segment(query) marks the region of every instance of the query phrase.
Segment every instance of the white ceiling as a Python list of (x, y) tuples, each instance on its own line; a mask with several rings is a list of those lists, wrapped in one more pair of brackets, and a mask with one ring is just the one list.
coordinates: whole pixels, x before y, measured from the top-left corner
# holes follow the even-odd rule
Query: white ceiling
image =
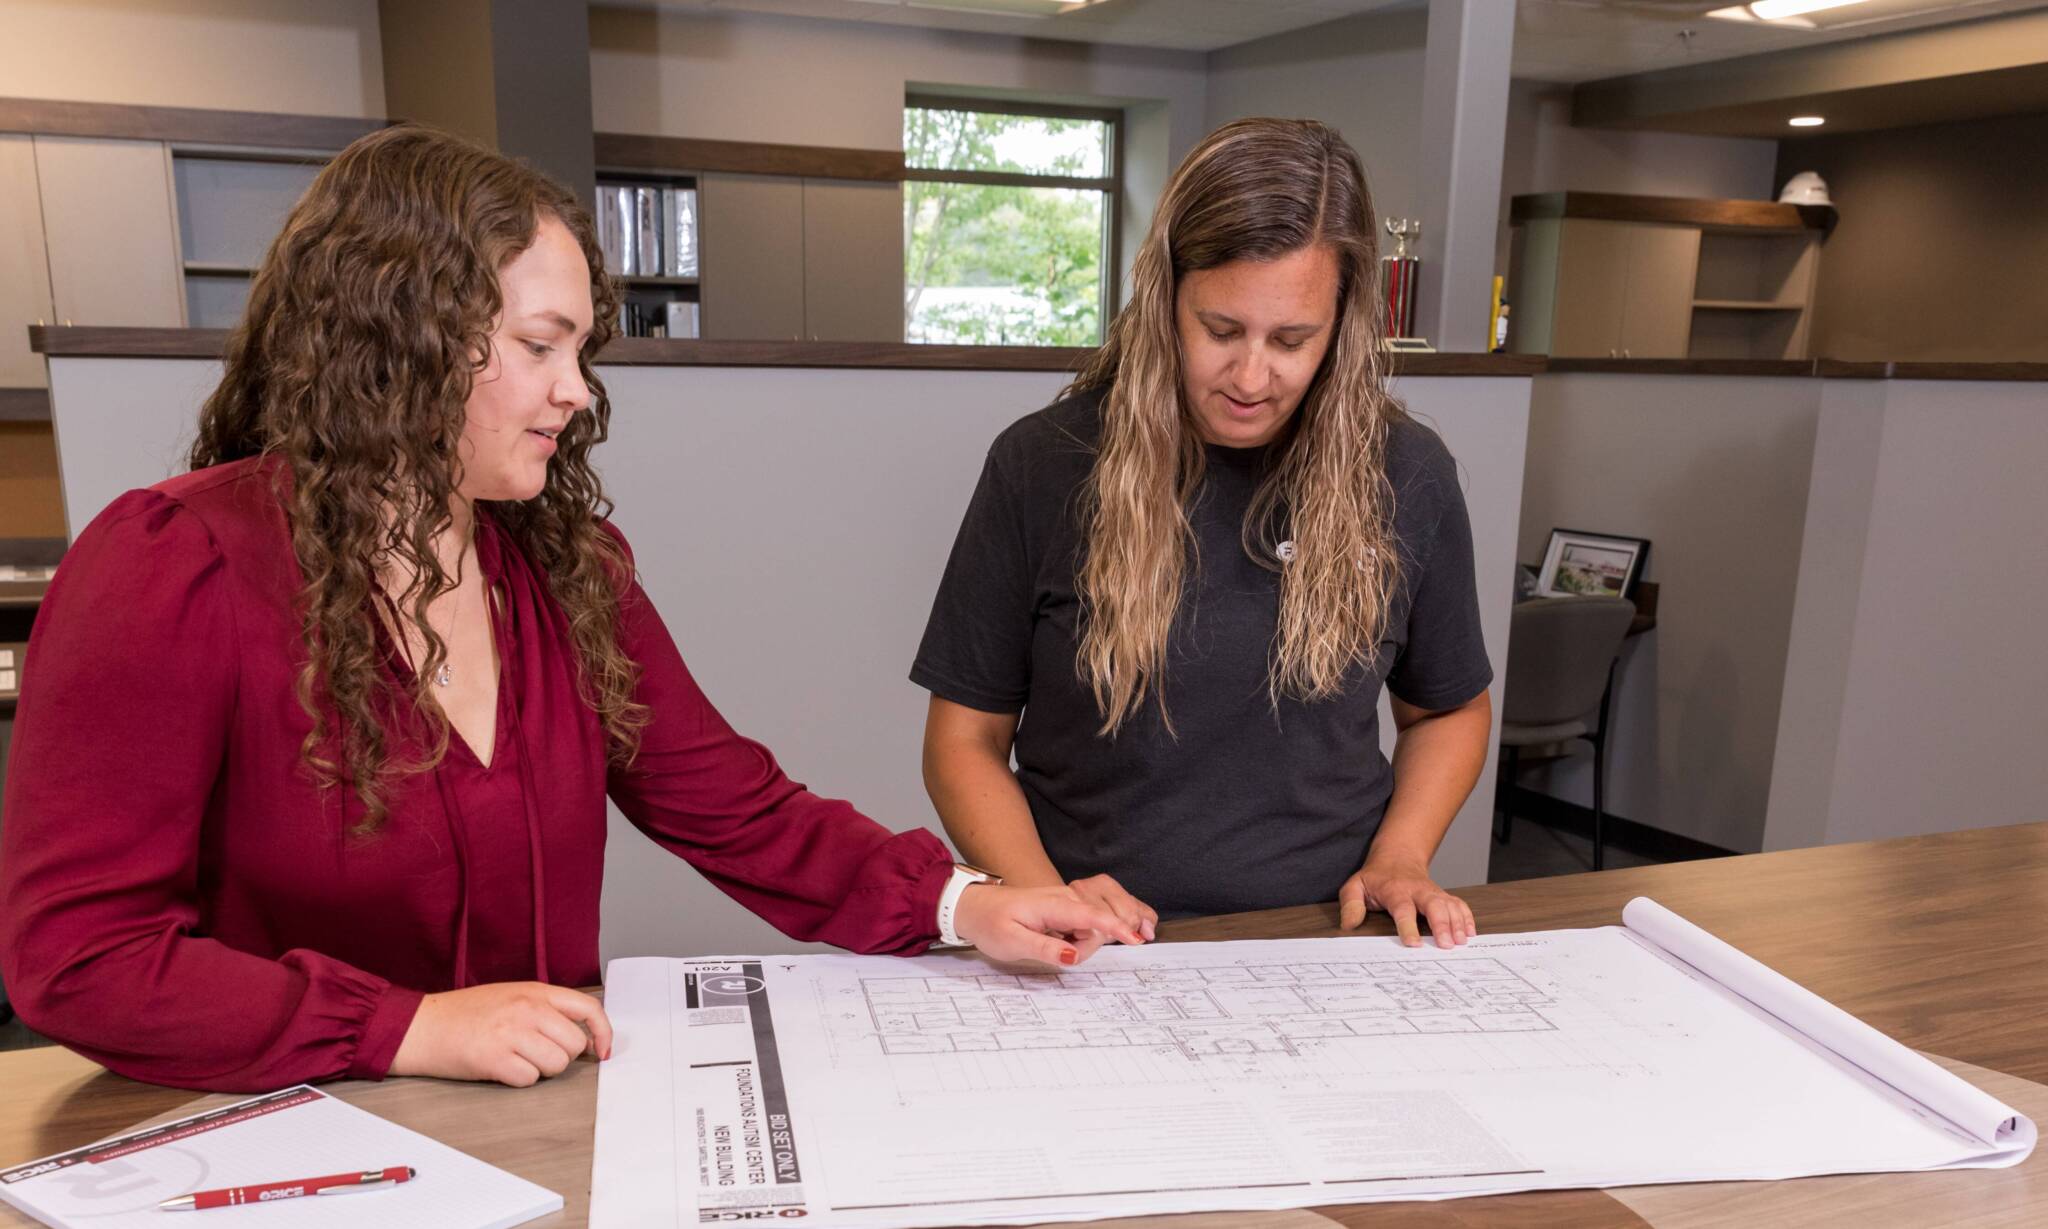
[[(1352, 15), (1422, 0), (1101, 0), (1077, 10), (1040, 18), (963, 11), (989, 0), (623, 0), (632, 6), (703, 12), (738, 11), (1122, 45), (1205, 52)], [(936, 7), (957, 2), (961, 9)]]
[(1705, 10), (1721, 7), (1730, 0), (1519, 0), (1512, 72), (1519, 78), (1571, 83), (1807, 47), (2045, 7), (2048, 0), (1872, 0), (1810, 15), (1817, 29), (1733, 22), (1704, 17)]
[[(1704, 13), (1732, 0), (1517, 0), (1515, 76), (1554, 82), (1576, 82), (1789, 49), (2048, 6), (2048, 0), (1869, 0), (1811, 16), (1817, 30), (1706, 19)], [(1037, 19), (963, 10), (1031, 0), (601, 0), (605, 2), (697, 12), (746, 12), (1204, 52), (1375, 10), (1419, 4), (1427, 0), (1101, 0), (1073, 11)]]

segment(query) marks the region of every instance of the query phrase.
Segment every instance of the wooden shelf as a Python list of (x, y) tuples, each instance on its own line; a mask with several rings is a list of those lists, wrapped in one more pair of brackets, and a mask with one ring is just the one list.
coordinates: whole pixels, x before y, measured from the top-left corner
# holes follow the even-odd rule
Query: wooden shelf
[(719, 172), (900, 182), (904, 176), (903, 151), (805, 146), (602, 132), (594, 134), (595, 161), (606, 173), (635, 176), (677, 174), (680, 167), (697, 172)]
[(1798, 312), (1804, 310), (1804, 305), (1799, 303), (1760, 301), (1695, 299), (1692, 306), (1697, 310), (1747, 311), (1770, 312), (1774, 311), (1789, 312)]
[(678, 277), (647, 275), (622, 275), (617, 278), (620, 283), (630, 286), (661, 287), (697, 287), (701, 283), (698, 277)]
[(385, 120), (18, 98), (0, 98), (0, 131), (135, 140), (158, 140), (190, 145), (261, 147), (291, 151), (339, 150), (357, 138), (386, 127), (394, 121)]
[(1695, 226), (1705, 231), (1731, 233), (1791, 233), (1832, 230), (1838, 214), (1834, 206), (1800, 205), (1772, 201), (1697, 199), (1568, 191), (1514, 196), (1511, 201), (1511, 223), (1520, 224), (1544, 218), (1573, 218)]
[(29, 422), (46, 423), (50, 421), (50, 398), (46, 388), (0, 388), (0, 422)]

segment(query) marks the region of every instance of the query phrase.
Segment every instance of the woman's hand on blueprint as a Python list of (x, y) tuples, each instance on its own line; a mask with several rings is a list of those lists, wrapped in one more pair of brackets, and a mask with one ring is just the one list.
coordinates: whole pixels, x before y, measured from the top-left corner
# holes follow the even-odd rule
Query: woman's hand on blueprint
[(1403, 859), (1368, 858), (1364, 866), (1347, 880), (1339, 892), (1340, 926), (1350, 930), (1362, 924), (1370, 910), (1382, 911), (1391, 915), (1404, 946), (1421, 946), (1418, 918), (1425, 918), (1439, 947), (1447, 949), (1462, 944), (1476, 934), (1476, 922), (1470, 908), (1462, 899), (1440, 888), (1429, 876), (1426, 865)]
[(1088, 958), (1110, 938), (1132, 946), (1146, 941), (1142, 933), (1107, 907), (1087, 900), (1071, 887), (1027, 887), (979, 884), (967, 887), (959, 899), (955, 928), (960, 937), (993, 959), (1001, 961), (1034, 961), (1057, 967), (1073, 966)]
[(1085, 902), (1099, 906), (1114, 914), (1146, 942), (1155, 938), (1158, 912), (1128, 892), (1118, 881), (1108, 874), (1099, 874), (1086, 878), (1073, 880), (1068, 886)]

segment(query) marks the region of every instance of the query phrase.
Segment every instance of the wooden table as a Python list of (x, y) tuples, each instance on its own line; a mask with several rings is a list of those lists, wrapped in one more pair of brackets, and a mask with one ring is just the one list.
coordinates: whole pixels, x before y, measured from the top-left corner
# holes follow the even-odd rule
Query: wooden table
[[(1617, 924), (1623, 903), (1637, 895), (1650, 896), (1909, 1045), (1980, 1069), (1963, 1072), (2048, 1125), (2048, 898), (2048, 823), (1478, 886), (1464, 892), (1485, 931), (1500, 932)], [(2048, 1224), (2048, 1149), (2015, 1169), (1588, 1191), (1551, 1191), (1430, 1203), (1375, 1204), (1272, 1214), (1146, 1218), (1174, 1229), (1251, 1226), (1273, 1229), (1456, 1227), (1481, 1225), (1607, 1227), (1655, 1225), (1658, 1229), (1769, 1224), (2022, 1226)], [(586, 1061), (539, 1087), (523, 1090), (416, 1079), (330, 1085), (330, 1092), (565, 1194), (566, 1209), (536, 1226), (582, 1226), (586, 1222), (597, 1069)], [(8, 1165), (71, 1148), (151, 1119), (180, 1116), (233, 1098), (203, 1097), (128, 1081), (59, 1048), (0, 1053), (0, 1164)], [(1334, 905), (1167, 924), (1162, 941), (1301, 937), (1336, 934)], [(0, 1208), (0, 1226), (31, 1223)], [(1373, 918), (1367, 929), (1390, 934), (1384, 917)]]

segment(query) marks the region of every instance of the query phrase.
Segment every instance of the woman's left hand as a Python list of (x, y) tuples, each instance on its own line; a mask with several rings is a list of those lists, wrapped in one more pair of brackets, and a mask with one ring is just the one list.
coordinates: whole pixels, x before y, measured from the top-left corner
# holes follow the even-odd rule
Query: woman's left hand
[(1413, 947), (1422, 945), (1417, 915), (1427, 919), (1432, 934), (1440, 948), (1448, 949), (1462, 944), (1476, 934), (1476, 923), (1470, 907), (1460, 898), (1443, 890), (1430, 878), (1426, 865), (1404, 860), (1368, 858), (1364, 866), (1347, 880), (1339, 892), (1340, 926), (1348, 930), (1361, 925), (1370, 910), (1386, 911), (1394, 921), (1403, 945)]

